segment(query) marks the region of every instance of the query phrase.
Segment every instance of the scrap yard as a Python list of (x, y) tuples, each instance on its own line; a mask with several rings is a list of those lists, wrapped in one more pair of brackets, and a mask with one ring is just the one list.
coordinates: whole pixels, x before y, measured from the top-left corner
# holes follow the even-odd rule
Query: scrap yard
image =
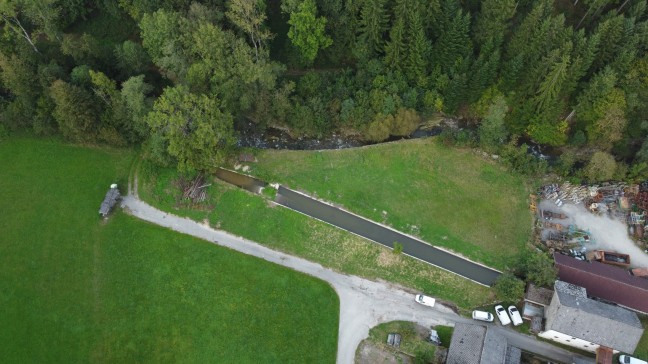
[(623, 183), (608, 183), (600, 185), (574, 185), (567, 182), (560, 184), (552, 184), (544, 186), (531, 196), (530, 207), (536, 217), (536, 243), (552, 253), (557, 252), (584, 261), (597, 261), (602, 263), (627, 269), (634, 275), (648, 277), (648, 238), (644, 235), (647, 227), (645, 216), (648, 206), (648, 183), (630, 185)]

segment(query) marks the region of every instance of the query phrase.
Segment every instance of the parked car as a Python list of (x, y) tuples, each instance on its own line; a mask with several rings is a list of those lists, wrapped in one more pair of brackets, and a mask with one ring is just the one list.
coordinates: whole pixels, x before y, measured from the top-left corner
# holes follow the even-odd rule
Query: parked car
[(619, 363), (622, 364), (648, 364), (648, 362), (635, 358), (631, 357), (627, 355), (620, 355), (619, 358)]
[(494, 318), (492, 314), (488, 312), (480, 311), (476, 310), (472, 312), (472, 317), (474, 320), (478, 320), (488, 322), (493, 322)]
[(509, 306), (508, 309), (508, 313), (511, 319), (514, 326), (518, 326), (522, 324), (523, 322), (520, 314), (518, 310), (515, 306)]
[(426, 306), (433, 307), (435, 303), (435, 299), (431, 297), (426, 296), (422, 294), (417, 294), (415, 297), (416, 302)]
[(506, 312), (506, 311), (502, 305), (499, 305), (495, 306), (495, 311), (499, 320), (500, 320), (501, 324), (505, 326), (511, 323), (510, 319)]

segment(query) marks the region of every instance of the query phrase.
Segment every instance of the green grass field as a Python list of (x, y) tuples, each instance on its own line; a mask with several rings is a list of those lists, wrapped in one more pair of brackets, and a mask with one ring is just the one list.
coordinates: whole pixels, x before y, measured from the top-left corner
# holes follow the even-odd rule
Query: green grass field
[(278, 182), (340, 205), (349, 210), (407, 233), (417, 236), (434, 245), (445, 248), (502, 270), (529, 239), (532, 224), (527, 201), (528, 192), (523, 179), (507, 172), (493, 161), (489, 161), (469, 150), (444, 147), (436, 138), (429, 138), (377, 145), (363, 148), (323, 151), (264, 151), (258, 156), (259, 162), (251, 165), (252, 173), (270, 182)]
[(6, 363), (22, 363), (223, 362), (249, 363), (270, 362), (335, 362), (336, 353), (339, 301), (333, 289), (323, 282), (270, 263), (142, 222), (120, 212), (103, 221), (98, 218), (97, 210), (109, 184), (116, 181), (124, 187), (134, 155), (131, 151), (71, 146), (58, 142), (17, 137), (0, 142), (0, 222), (0, 358)]
[(197, 221), (209, 221), (211, 226), (225, 230), (275, 249), (305, 258), (344, 273), (352, 274), (372, 279), (382, 279), (425, 292), (442, 300), (449, 301), (467, 309), (493, 301), (492, 290), (450, 273), (406, 256), (393, 254), (390, 249), (295, 212), (273, 204), (265, 197), (252, 194), (215, 179), (210, 179), (211, 185), (208, 189), (209, 200), (204, 204), (190, 208), (177, 199), (180, 193), (175, 182), (178, 176), (176, 171), (171, 169), (158, 169), (143, 161), (139, 175), (139, 193), (141, 198), (163, 210), (191, 218)]

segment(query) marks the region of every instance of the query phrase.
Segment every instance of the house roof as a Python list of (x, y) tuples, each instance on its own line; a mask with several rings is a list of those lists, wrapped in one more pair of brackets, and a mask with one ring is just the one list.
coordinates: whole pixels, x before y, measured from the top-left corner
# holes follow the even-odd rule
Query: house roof
[(454, 328), (449, 349), (446, 364), (478, 364), (480, 363), (483, 344), (486, 333), (486, 326), (457, 323)]
[(597, 344), (627, 352), (633, 352), (643, 333), (643, 328), (635, 312), (620, 307), (600, 302), (587, 297), (585, 288), (557, 280), (555, 286), (554, 300), (551, 305), (555, 307), (547, 321), (546, 330), (553, 330)]
[(521, 355), (521, 350), (508, 345), (506, 338), (496, 332), (496, 331), (481, 325), (457, 323), (454, 329), (448, 354), (446, 364), (519, 364)]
[(547, 306), (550, 304), (553, 293), (553, 291), (542, 287), (538, 287), (532, 284), (529, 284), (527, 290), (525, 297), (525, 300), (542, 305)]
[(638, 277), (633, 276), (625, 269), (596, 262), (587, 262), (578, 260), (561, 254), (554, 253), (555, 264), (558, 269), (558, 276), (560, 280), (581, 286), (586, 288), (589, 295), (610, 301), (641, 312), (648, 313), (648, 280)]
[(507, 340), (493, 330), (489, 330), (487, 329), (482, 350), (480, 363), (485, 364), (496, 364), (505, 363), (506, 359), (507, 347)]

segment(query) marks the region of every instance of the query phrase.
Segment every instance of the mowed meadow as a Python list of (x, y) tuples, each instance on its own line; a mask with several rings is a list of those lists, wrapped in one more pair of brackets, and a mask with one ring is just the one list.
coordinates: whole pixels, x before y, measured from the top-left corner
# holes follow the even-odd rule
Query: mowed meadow
[(445, 147), (437, 137), (380, 144), (361, 148), (319, 151), (290, 151), (264, 150), (258, 157), (258, 163), (251, 164), (251, 173), (264, 178), (269, 182), (278, 182), (339, 205), (351, 211), (399, 230), (419, 237), (433, 245), (445, 248), (498, 269), (505, 269), (528, 240), (531, 232), (532, 220), (528, 208), (528, 188), (523, 177), (510, 172), (495, 162), (466, 149)]
[(339, 302), (334, 290), (326, 283), (270, 263), (142, 222), (118, 210), (107, 220), (99, 219), (97, 211), (110, 183), (117, 182), (124, 193), (135, 153), (129, 150), (68, 145), (58, 141), (18, 136), (0, 141), (0, 344), (0, 356), (3, 362), (113, 363), (118, 362), (235, 362), (239, 363), (294, 362), (333, 363), (336, 356)]

